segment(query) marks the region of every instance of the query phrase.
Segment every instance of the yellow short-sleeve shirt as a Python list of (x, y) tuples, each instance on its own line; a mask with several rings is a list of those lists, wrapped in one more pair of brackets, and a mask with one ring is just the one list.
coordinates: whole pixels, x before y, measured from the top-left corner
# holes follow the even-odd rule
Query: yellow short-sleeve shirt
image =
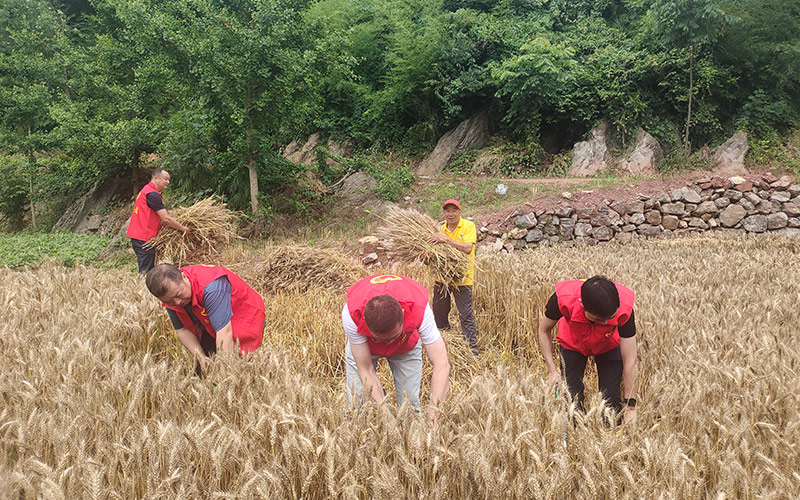
[(449, 231), (446, 223), (442, 225), (441, 229), (447, 236), (459, 243), (473, 243), (472, 251), (468, 254), (472, 262), (464, 278), (460, 283), (456, 283), (456, 286), (474, 285), (474, 269), (475, 249), (477, 238), (476, 227), (474, 223), (461, 217), (458, 224), (453, 232)]

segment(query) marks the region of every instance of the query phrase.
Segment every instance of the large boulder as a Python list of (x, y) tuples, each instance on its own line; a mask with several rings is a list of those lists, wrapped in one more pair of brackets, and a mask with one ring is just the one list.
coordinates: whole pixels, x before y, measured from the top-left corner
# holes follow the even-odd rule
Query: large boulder
[(714, 150), (712, 158), (713, 169), (714, 173), (724, 176), (733, 176), (747, 173), (744, 163), (745, 156), (749, 148), (747, 138), (747, 133), (740, 130), (735, 133), (731, 138)]
[(489, 137), (489, 113), (486, 109), (477, 113), (470, 118), (460, 123), (456, 128), (449, 131), (442, 136), (431, 154), (423, 160), (417, 169), (418, 174), (427, 176), (438, 175), (454, 154), (460, 154), (468, 150), (481, 148), (487, 144)]
[(608, 124), (606, 120), (602, 120), (600, 124), (593, 128), (590, 132), (587, 140), (576, 143), (573, 148), (573, 158), (572, 163), (568, 171), (568, 175), (576, 177), (583, 177), (592, 175), (597, 172), (607, 169), (611, 163), (612, 159), (607, 143), (607, 139), (606, 135)]
[(296, 141), (292, 141), (284, 150), (283, 155), (285, 158), (295, 163), (299, 163), (305, 165), (311, 165), (315, 159), (315, 150), (320, 144), (320, 137), (319, 133), (313, 133), (301, 148)]
[(356, 172), (345, 179), (339, 192), (339, 195), (346, 198), (360, 197), (373, 191), (377, 188), (378, 183), (373, 176), (365, 172)]
[(635, 175), (640, 174), (650, 174), (655, 173), (658, 165), (664, 158), (663, 149), (657, 140), (640, 126), (637, 131), (637, 135), (633, 150), (628, 159), (622, 159), (619, 164), (620, 169)]

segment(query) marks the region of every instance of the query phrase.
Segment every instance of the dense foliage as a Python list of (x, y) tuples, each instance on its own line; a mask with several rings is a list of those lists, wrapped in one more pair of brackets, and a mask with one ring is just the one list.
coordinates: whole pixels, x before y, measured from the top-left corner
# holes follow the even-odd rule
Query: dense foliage
[(234, 208), (275, 205), (269, 199), (297, 180), (298, 168), (278, 155), (280, 145), (313, 130), (335, 138), (352, 137), (360, 149), (399, 147), (413, 154), (428, 150), (441, 133), (477, 111), (489, 108), (498, 132), (513, 141), (537, 142), (539, 133), (578, 139), (599, 119), (607, 116), (627, 141), (641, 124), (673, 151), (719, 142), (737, 128), (745, 128), (758, 139), (773, 140), (800, 123), (800, 2), (796, 0), (169, 0), (5, 0), (0, 7), (0, 164), (10, 197), (1, 209), (5, 212), (46, 195), (47, 186), (34, 186), (34, 178), (49, 177), (54, 191), (77, 190), (118, 174), (135, 178), (144, 154), (156, 153), (176, 175), (175, 182), (188, 191), (211, 189), (225, 196)]

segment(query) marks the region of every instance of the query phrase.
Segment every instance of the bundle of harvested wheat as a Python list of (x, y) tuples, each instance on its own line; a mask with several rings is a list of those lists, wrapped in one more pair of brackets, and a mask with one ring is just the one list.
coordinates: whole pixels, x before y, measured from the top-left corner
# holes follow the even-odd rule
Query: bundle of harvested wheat
[(188, 207), (180, 208), (171, 211), (172, 217), (191, 230), (185, 235), (179, 231), (169, 230), (161, 230), (146, 246), (156, 248), (159, 261), (164, 262), (171, 262), (179, 266), (204, 263), (212, 256), (217, 255), (222, 247), (229, 245), (237, 236), (235, 223), (238, 213), (228, 210), (223, 202), (215, 196), (211, 196)]
[(455, 284), (462, 280), (471, 263), (469, 256), (449, 245), (429, 243), (428, 238), (441, 232), (439, 225), (430, 217), (411, 209), (401, 209), (397, 208), (389, 211), (385, 219), (385, 224), (379, 230), (379, 236), (389, 241), (389, 253), (395, 258), (403, 262), (421, 261), (427, 265), (434, 279), (447, 285)]
[(255, 289), (262, 293), (274, 293), (278, 291), (296, 291), (319, 290), (342, 291), (354, 282), (366, 275), (365, 268), (349, 257), (335, 250), (316, 248), (304, 245), (290, 246), (281, 245), (267, 247), (250, 261), (229, 266)]

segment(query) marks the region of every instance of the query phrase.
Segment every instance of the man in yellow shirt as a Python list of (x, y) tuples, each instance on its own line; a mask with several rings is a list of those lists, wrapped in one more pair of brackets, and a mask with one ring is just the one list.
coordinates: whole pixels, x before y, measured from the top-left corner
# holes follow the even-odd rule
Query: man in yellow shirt
[(448, 244), (469, 255), (472, 262), (463, 280), (459, 283), (449, 286), (439, 282), (435, 282), (433, 295), (432, 308), (438, 329), (446, 329), (450, 327), (448, 317), (451, 307), (450, 295), (453, 295), (459, 315), (463, 335), (468, 342), (473, 353), (478, 357), (477, 332), (473, 308), (473, 291), (475, 247), (477, 239), (476, 228), (473, 222), (461, 218), (461, 209), (460, 204), (457, 200), (449, 199), (443, 205), (443, 214), (445, 218), (445, 223), (441, 228), (443, 233), (432, 236), (429, 240), (431, 243)]

